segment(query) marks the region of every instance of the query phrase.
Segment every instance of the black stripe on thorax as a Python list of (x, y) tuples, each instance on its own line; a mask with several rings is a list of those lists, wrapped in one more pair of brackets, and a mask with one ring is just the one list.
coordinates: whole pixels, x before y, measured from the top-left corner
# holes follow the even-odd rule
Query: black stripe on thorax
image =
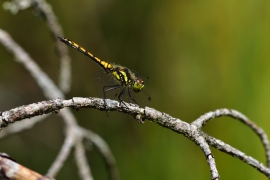
[(120, 78), (120, 80), (122, 84), (123, 85), (127, 86), (128, 84), (128, 82), (126, 82), (125, 77), (125, 75), (121, 72), (125, 72), (125, 73), (127, 77), (128, 80), (128, 76), (129, 76), (125, 69), (127, 68), (122, 69), (122, 68), (117, 67), (116, 70), (116, 71)]

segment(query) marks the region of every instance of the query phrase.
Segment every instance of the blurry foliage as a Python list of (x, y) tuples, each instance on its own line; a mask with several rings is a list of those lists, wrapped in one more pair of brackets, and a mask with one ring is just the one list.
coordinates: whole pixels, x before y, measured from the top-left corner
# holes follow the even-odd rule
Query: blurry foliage
[[(154, 1), (136, 0), (138, 1), (111, 0), (93, 1), (89, 0), (75, 1), (49, 1), (63, 28), (66, 37), (80, 44), (101, 59), (126, 66), (150, 77), (145, 88), (152, 97), (152, 102), (147, 105), (188, 122), (209, 111), (224, 107), (236, 109), (251, 118), (269, 134), (270, 130), (269, 112), (270, 87), (269, 83), (270, 73), (269, 69), (270, 65), (269, 37), (270, 27), (270, 1), (240, 0), (217, 1), (213, 0), (169, 1), (162, 0)], [(163, 179), (210, 179), (209, 169), (203, 154), (199, 148), (182, 136), (148, 122), (141, 126), (131, 117), (123, 114), (111, 113), (108, 119), (104, 113), (91, 109), (85, 109), (78, 112), (74, 112), (80, 124), (97, 132), (108, 142), (116, 158), (122, 179), (136, 180)], [(31, 9), (13, 15), (0, 8), (0, 27), (8, 32), (37, 62), (56, 83), (58, 72), (58, 61), (54, 46), (54, 41), (50, 35), (43, 20), (34, 16)], [(8, 153), (22, 164), (44, 174), (59, 150), (62, 140), (63, 129), (61, 125), (55, 127), (53, 122), (62, 120), (53, 115), (49, 120), (28, 131), (7, 138), (1, 141), (1, 151)], [(38, 87), (23, 67), (14, 62), (13, 57), (0, 46), (0, 103), (1, 111), (21, 105), (39, 101), (44, 99)], [(204, 130), (256, 158), (264, 162), (264, 153), (257, 137), (247, 128), (228, 118), (221, 118), (208, 124)], [(99, 67), (81, 54), (69, 48), (73, 63), (73, 78), (72, 89), (67, 98), (75, 96), (80, 97), (95, 96), (92, 80), (92, 75)], [(251, 167), (228, 155), (214, 150), (218, 169), (222, 179), (266, 179), (266, 177)], [(96, 180), (107, 179), (105, 166), (96, 151), (88, 153), (94, 176)], [(78, 179), (73, 157), (71, 157), (56, 179)]]

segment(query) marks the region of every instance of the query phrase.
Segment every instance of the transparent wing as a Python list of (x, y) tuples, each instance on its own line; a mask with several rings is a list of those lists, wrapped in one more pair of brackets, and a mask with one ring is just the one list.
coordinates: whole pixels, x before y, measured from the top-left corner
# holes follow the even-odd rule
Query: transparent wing
[[(108, 86), (113, 86), (122, 85), (117, 81), (116, 81), (114, 77), (109, 73), (106, 73), (105, 71), (101, 69), (94, 73), (93, 79), (94, 89), (98, 97), (103, 98), (104, 98), (104, 96), (103, 87)], [(118, 100), (117, 96), (121, 91), (122, 88), (118, 89), (117, 89), (110, 91), (107, 92), (106, 95), (107, 98), (112, 99)]]

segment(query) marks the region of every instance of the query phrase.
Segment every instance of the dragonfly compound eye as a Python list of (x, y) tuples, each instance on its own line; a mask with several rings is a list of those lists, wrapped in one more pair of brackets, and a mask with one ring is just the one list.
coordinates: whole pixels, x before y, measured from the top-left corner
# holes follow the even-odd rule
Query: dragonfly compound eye
[(140, 92), (144, 87), (144, 81), (142, 79), (138, 78), (136, 78), (136, 80), (134, 82), (133, 87), (133, 91), (136, 92)]

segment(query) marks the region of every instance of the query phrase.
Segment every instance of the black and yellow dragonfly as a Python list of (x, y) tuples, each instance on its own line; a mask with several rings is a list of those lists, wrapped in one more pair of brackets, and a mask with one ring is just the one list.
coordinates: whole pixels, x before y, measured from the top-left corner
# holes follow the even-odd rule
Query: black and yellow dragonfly
[(129, 69), (123, 66), (112, 64), (108, 62), (101, 60), (76, 43), (66, 38), (62, 37), (58, 37), (62, 42), (73, 48), (77, 49), (77, 50), (93, 60), (108, 74), (109, 74), (113, 77), (115, 81), (114, 85), (107, 85), (103, 86), (103, 91), (105, 106), (106, 104), (106, 100), (105, 102), (106, 97), (106, 93), (113, 90), (120, 89), (122, 88), (118, 96), (118, 99), (121, 105), (122, 102), (126, 92), (128, 92), (128, 95), (134, 103), (138, 104), (137, 103), (133, 97), (132, 94), (131, 89), (135, 92), (137, 93), (141, 91), (144, 87), (145, 85), (143, 80), (135, 75), (136, 74)]

